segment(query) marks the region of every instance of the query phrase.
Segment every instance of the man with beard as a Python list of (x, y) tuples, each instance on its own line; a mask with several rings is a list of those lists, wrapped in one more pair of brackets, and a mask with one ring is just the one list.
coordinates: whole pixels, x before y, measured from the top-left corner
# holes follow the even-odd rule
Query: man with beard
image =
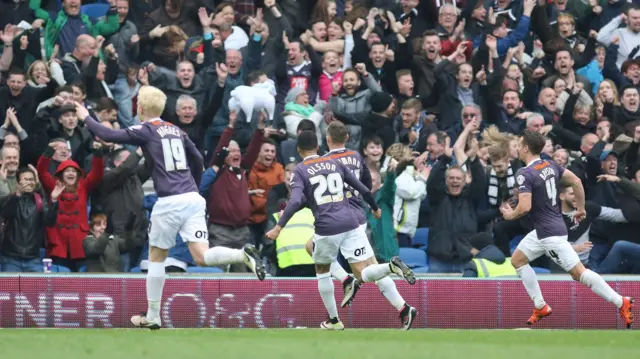
[(86, 15), (81, 13), (81, 0), (62, 0), (62, 9), (56, 13), (44, 11), (41, 7), (41, 0), (30, 0), (30, 7), (34, 10), (36, 17), (46, 21), (46, 29), (44, 37), (45, 57), (50, 58), (54, 52), (54, 45), (60, 45), (59, 54), (66, 54), (73, 51), (76, 39), (81, 35), (87, 35), (92, 37), (96, 37), (100, 36), (107, 37), (117, 31), (120, 25), (115, 4), (115, 0), (109, 0), (110, 7), (104, 19), (99, 21), (90, 18)]
[(412, 56), (412, 70), (415, 76), (415, 81), (417, 85), (417, 92), (423, 104), (423, 108), (431, 111), (437, 108), (438, 100), (438, 92), (435, 88), (436, 78), (434, 68), (442, 59), (440, 54), (441, 48), (441, 41), (437, 33), (432, 30), (428, 30), (423, 34), (422, 51), (418, 54)]
[(566, 187), (560, 191), (559, 198), (561, 202), (561, 208), (565, 224), (567, 227), (569, 234), (568, 240), (578, 254), (581, 262), (586, 265), (589, 264), (589, 254), (593, 246), (590, 237), (590, 231), (592, 224), (595, 220), (600, 220), (612, 223), (625, 223), (627, 222), (621, 210), (602, 206), (595, 202), (587, 201), (585, 205), (586, 216), (583, 221), (576, 223), (573, 218), (576, 210), (576, 204), (574, 192), (572, 187)]
[(272, 140), (268, 140), (262, 144), (256, 161), (249, 172), (248, 176), (249, 198), (251, 202), (251, 214), (249, 218), (249, 228), (252, 234), (251, 239), (252, 244), (259, 248), (263, 244), (262, 239), (264, 235), (267, 218), (267, 199), (272, 188), (284, 181), (284, 170), (282, 165), (275, 160), (276, 156), (276, 144)]
[(496, 124), (500, 132), (505, 132), (515, 134), (520, 134), (524, 131), (526, 124), (527, 113), (520, 113), (523, 105), (520, 93), (512, 89), (508, 89), (503, 93), (501, 106), (494, 103), (490, 103), (489, 110), (489, 117), (496, 119)]
[[(615, 37), (619, 38), (618, 56), (617, 63), (617, 67), (621, 68), (622, 64), (628, 59), (638, 58), (638, 44), (640, 44), (640, 7), (636, 4), (629, 4), (625, 13), (621, 14), (613, 19), (605, 26), (600, 31), (597, 37), (597, 41), (607, 46), (610, 45)], [(627, 27), (621, 27), (623, 22), (626, 22)]]

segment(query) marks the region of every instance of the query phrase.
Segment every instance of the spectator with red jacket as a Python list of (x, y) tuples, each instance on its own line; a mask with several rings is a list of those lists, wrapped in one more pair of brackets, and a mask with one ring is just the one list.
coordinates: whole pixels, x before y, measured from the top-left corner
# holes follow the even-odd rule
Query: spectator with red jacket
[(58, 184), (64, 184), (65, 189), (59, 198), (57, 221), (55, 226), (47, 228), (47, 257), (51, 258), (55, 264), (67, 267), (73, 271), (78, 271), (85, 256), (83, 248), (83, 241), (89, 231), (87, 212), (87, 205), (90, 192), (97, 188), (101, 181), (104, 173), (104, 162), (99, 151), (94, 152), (92, 163), (92, 169), (86, 176), (78, 164), (72, 160), (66, 160), (60, 163), (53, 177), (48, 170), (50, 162), (55, 150), (51, 144), (38, 161), (36, 168), (43, 188), (47, 193), (51, 193)]

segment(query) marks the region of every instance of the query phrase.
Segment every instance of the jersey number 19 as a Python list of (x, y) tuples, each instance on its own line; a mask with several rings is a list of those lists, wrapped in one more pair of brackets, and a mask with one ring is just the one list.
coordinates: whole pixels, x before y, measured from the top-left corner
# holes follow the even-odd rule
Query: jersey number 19
[(172, 139), (161, 139), (164, 160), (166, 172), (167, 171), (183, 170), (187, 169), (187, 163), (185, 154), (184, 147), (182, 140), (178, 138)]

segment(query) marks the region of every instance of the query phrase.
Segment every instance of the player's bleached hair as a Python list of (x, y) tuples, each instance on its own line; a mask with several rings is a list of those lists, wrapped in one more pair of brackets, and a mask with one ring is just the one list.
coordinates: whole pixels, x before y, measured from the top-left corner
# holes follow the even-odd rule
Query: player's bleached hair
[(196, 99), (191, 96), (187, 95), (182, 95), (177, 99), (176, 104), (176, 108), (181, 108), (186, 102), (190, 102), (193, 104), (194, 108), (197, 108), (197, 103)]
[(490, 160), (493, 162), (502, 160), (508, 157), (510, 146), (511, 141), (516, 140), (516, 137), (508, 133), (500, 132), (498, 128), (494, 124), (483, 131), (482, 136), (483, 141), (482, 141), (485, 146), (489, 146), (487, 150), (489, 155)]
[(527, 117), (526, 122), (526, 126), (529, 127), (533, 122), (534, 121), (538, 119), (542, 119), (544, 123), (544, 118), (541, 114), (537, 113), (532, 113)]
[(138, 104), (144, 111), (143, 115), (147, 118), (155, 118), (161, 116), (165, 108), (167, 100), (167, 97), (164, 92), (155, 87), (151, 86), (142, 86), (138, 93)]

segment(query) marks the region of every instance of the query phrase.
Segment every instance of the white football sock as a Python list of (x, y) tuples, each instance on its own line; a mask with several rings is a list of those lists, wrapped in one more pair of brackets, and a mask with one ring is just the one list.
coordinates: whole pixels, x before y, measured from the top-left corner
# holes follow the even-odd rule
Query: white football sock
[(334, 286), (332, 278), (330, 273), (325, 273), (321, 274), (317, 274), (318, 284), (318, 289), (325, 307), (331, 319), (332, 318), (338, 318), (337, 305), (335, 300), (334, 291)]
[(405, 302), (401, 295), (400, 295), (394, 282), (391, 278), (387, 276), (375, 282), (380, 291), (383, 295), (390, 303), (393, 306), (399, 311), (403, 309)]
[(588, 269), (586, 269), (583, 273), (580, 278), (580, 282), (591, 288), (592, 291), (607, 301), (613, 304), (618, 308), (622, 307), (623, 301), (622, 296), (615, 292), (606, 282), (601, 276), (594, 272)]
[(377, 264), (371, 265), (367, 267), (362, 271), (361, 275), (362, 281), (366, 283), (369, 282), (374, 282), (383, 278), (391, 274), (391, 270), (388, 263), (381, 264)]
[(341, 282), (343, 282), (347, 279), (349, 275), (348, 274), (340, 264), (336, 261), (335, 261), (331, 263), (330, 272), (333, 277)]
[(243, 250), (238, 249), (234, 249), (221, 246), (217, 246), (208, 249), (204, 254), (204, 259), (205, 263), (209, 266), (215, 266), (232, 264), (241, 263), (245, 263), (245, 254)]
[(148, 303), (147, 320), (155, 322), (160, 322), (160, 309), (161, 301), (165, 279), (165, 267), (164, 263), (149, 262), (149, 265), (146, 282), (146, 288)]
[(543, 298), (538, 281), (537, 280), (535, 272), (529, 264), (524, 266), (516, 269), (516, 271), (521, 279), (528, 294), (534, 303), (535, 308), (542, 309), (546, 304)]

